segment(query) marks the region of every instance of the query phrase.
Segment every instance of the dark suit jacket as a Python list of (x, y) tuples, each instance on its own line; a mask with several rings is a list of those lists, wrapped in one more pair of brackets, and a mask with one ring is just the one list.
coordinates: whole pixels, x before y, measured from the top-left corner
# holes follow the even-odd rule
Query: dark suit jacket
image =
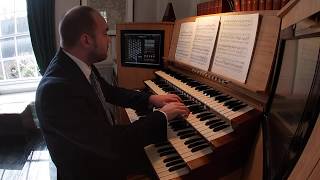
[[(149, 114), (144, 118), (130, 125), (120, 125), (112, 126), (108, 123), (104, 109), (93, 89), (78, 66), (60, 49), (49, 65), (38, 87), (36, 95), (36, 110), (42, 132), (43, 132), (51, 157), (56, 166), (61, 179), (88, 179), (92, 180), (97, 179), (118, 179), (124, 177), (126, 171), (125, 167), (127, 162), (130, 157), (135, 156), (134, 152), (141, 149), (148, 144), (158, 142), (166, 139), (166, 123), (165, 116), (160, 112), (154, 112)], [(113, 104), (136, 109), (139, 108), (147, 108), (148, 102), (149, 94), (133, 91), (111, 86), (107, 83), (99, 76), (98, 77), (107, 101)]]

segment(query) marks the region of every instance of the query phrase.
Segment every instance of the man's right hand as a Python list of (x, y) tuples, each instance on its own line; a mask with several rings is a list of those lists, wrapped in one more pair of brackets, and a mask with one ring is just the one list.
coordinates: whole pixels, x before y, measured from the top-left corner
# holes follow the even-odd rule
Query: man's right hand
[(188, 116), (190, 112), (188, 108), (182, 103), (178, 102), (172, 102), (163, 106), (160, 110), (160, 111), (164, 112), (167, 116), (167, 120), (169, 121), (177, 117), (184, 117), (184, 118), (188, 117)]

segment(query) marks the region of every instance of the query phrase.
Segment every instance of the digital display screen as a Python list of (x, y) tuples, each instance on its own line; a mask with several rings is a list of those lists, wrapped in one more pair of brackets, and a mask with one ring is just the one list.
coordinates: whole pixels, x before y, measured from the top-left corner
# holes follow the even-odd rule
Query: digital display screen
[(151, 68), (161, 67), (163, 63), (162, 56), (163, 56), (164, 40), (164, 30), (121, 30), (121, 62), (122, 66), (150, 67)]

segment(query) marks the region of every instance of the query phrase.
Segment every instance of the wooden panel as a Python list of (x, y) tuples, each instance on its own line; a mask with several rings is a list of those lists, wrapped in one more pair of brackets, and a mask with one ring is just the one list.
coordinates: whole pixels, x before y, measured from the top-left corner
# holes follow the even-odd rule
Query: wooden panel
[(255, 143), (250, 154), (250, 157), (244, 170), (243, 178), (241, 179), (246, 180), (262, 180), (263, 178), (263, 138), (262, 129), (260, 126), (259, 130), (258, 135), (255, 141)]
[[(191, 71), (199, 72), (197, 74), (205, 77), (209, 77), (213, 75), (214, 77), (218, 77), (224, 80), (227, 80), (229, 85), (231, 86), (235, 85), (249, 90), (255, 92), (260, 92), (265, 93), (268, 89), (268, 83), (270, 79), (271, 73), (272, 68), (276, 53), (278, 39), (281, 19), (278, 17), (276, 15), (278, 11), (252, 11), (248, 12), (242, 12), (228, 13), (209, 15), (205, 16), (217, 16), (235, 15), (246, 14), (259, 13), (261, 17), (256, 39), (256, 45), (255, 45), (250, 67), (249, 70), (247, 80), (245, 84), (240, 83), (214, 73), (205, 71), (192, 67)], [(178, 64), (179, 67), (179, 63), (174, 62), (177, 43), (179, 35), (180, 29), (181, 24), (185, 22), (193, 22), (198, 17), (189, 17), (176, 21), (174, 28), (173, 33), (169, 55), (167, 58), (169, 60), (174, 64)]]
[(125, 67), (121, 65), (121, 46), (120, 31), (123, 30), (165, 30), (164, 43), (164, 56), (168, 56), (170, 45), (172, 34), (173, 27), (173, 23), (125, 23), (123, 24), (117, 24), (116, 28), (117, 30), (116, 44), (117, 58), (116, 56), (117, 62), (117, 73), (118, 83), (120, 87), (124, 87), (130, 89), (140, 89), (144, 88), (144, 80), (152, 79), (155, 77), (154, 72), (157, 69), (145, 68), (129, 67)]
[(247, 79), (245, 86), (249, 89), (255, 91), (266, 91), (268, 84), (273, 64), (277, 46), (278, 38), (280, 27), (280, 18), (275, 16), (265, 15), (261, 18), (261, 22), (258, 34), (257, 33), (256, 43)]
[(316, 166), (312, 172), (312, 173), (309, 178), (309, 180), (318, 180), (320, 176), (320, 164), (318, 159), (318, 162)]
[(291, 25), (296, 23), (320, 11), (320, 1), (318, 0), (290, 0), (293, 1), (288, 3), (288, 5), (290, 5), (289, 3), (293, 3), (294, 6), (288, 6), (288, 8), (291, 9), (287, 12), (282, 14), (279, 14), (279, 16), (283, 16), (282, 21), (281, 29), (284, 29), (290, 26)]
[(307, 179), (310, 177), (310, 179), (318, 179), (319, 177), (320, 171), (319, 159), (320, 161), (320, 143), (319, 139), (320, 135), (320, 117), (319, 115), (315, 125), (315, 126), (306, 146), (296, 165), (288, 179), (290, 180), (294, 180)]

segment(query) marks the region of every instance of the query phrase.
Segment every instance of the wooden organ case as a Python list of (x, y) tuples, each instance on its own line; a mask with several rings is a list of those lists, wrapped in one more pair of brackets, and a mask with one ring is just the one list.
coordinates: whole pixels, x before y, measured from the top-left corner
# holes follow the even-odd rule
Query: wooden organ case
[[(270, 89), (269, 84), (271, 79), (276, 53), (281, 20), (276, 15), (276, 11), (259, 11), (257, 12), (249, 12), (227, 13), (202, 16), (201, 17), (251, 14), (259, 13), (259, 21), (256, 36), (251, 58), (250, 65), (245, 83), (242, 83), (210, 71), (214, 60), (215, 47), (213, 51), (208, 71), (175, 60), (176, 51), (181, 25), (187, 22), (194, 22), (199, 16), (177, 20), (174, 24), (172, 32), (169, 32), (172, 37), (170, 45), (165, 44), (165, 48), (169, 46), (169, 52), (164, 54), (164, 68), (152, 69), (147, 69), (148, 73), (143, 73), (146, 69), (134, 67), (134, 71), (139, 72), (139, 77), (125, 71), (133, 67), (123, 67), (120, 62), (121, 56), (119, 49), (117, 56), (118, 60), (119, 86), (130, 88), (141, 88), (143, 84), (155, 94), (175, 93), (181, 97), (192, 112), (188, 118), (175, 120), (168, 123), (168, 142), (163, 142), (144, 147), (156, 175), (160, 179), (218, 179), (244, 166), (247, 159), (261, 119), (268, 98), (267, 95)], [(118, 48), (120, 48), (120, 31), (124, 29), (132, 29), (151, 28), (147, 25), (122, 24), (117, 27)], [(132, 82), (137, 82), (133, 86)]]

